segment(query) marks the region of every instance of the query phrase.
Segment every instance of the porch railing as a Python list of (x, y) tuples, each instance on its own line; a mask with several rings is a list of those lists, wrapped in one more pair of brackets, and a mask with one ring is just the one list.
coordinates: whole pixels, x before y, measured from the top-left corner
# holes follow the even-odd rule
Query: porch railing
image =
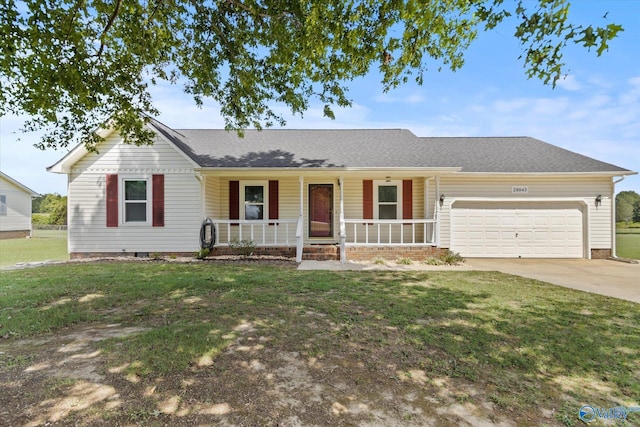
[(357, 219), (345, 219), (345, 245), (369, 245), (373, 246), (398, 245), (416, 246), (423, 245), (435, 245), (435, 232), (437, 219), (411, 219), (389, 220)]
[(211, 219), (216, 227), (216, 239), (215, 244), (218, 246), (228, 246), (231, 241), (238, 240), (251, 240), (257, 246), (292, 246), (296, 244), (296, 227), (299, 219), (284, 219), (257, 221), (253, 220), (237, 220)]

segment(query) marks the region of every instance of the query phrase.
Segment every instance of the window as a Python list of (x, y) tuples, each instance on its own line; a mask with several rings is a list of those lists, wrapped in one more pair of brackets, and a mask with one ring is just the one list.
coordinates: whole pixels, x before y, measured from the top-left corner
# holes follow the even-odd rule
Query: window
[(124, 192), (123, 205), (124, 213), (124, 223), (146, 223), (148, 220), (148, 185), (147, 180), (124, 179), (123, 182)]
[(6, 195), (0, 195), (0, 215), (5, 216), (7, 215), (7, 210)]
[(245, 208), (242, 209), (245, 220), (263, 220), (267, 218), (267, 205), (265, 202), (267, 199), (267, 187), (266, 183), (260, 182), (249, 182), (243, 183), (241, 193), (243, 198), (241, 202)]
[(374, 198), (376, 219), (398, 219), (402, 218), (402, 189), (401, 182), (391, 181), (381, 181), (379, 182), (375, 182)]
[(127, 176), (123, 177), (116, 174), (107, 174), (105, 181), (106, 227), (118, 227), (122, 225), (130, 225), (164, 227), (165, 223), (165, 190), (165, 176), (161, 174), (155, 174), (146, 177), (134, 176)]

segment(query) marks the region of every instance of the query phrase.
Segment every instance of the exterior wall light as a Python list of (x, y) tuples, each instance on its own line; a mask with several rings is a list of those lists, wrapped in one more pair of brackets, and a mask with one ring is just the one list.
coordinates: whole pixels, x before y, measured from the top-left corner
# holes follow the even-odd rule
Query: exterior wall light
[(442, 193), (439, 198), (440, 207), (442, 207), (444, 203), (445, 197), (444, 193), (443, 195)]
[(597, 195), (595, 199), (595, 206), (598, 207), (602, 204), (602, 195)]

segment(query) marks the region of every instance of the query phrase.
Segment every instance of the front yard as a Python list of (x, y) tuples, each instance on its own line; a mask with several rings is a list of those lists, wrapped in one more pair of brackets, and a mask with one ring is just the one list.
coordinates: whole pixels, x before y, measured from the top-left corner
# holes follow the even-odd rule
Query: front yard
[[(262, 426), (353, 425), (571, 425), (580, 424), (578, 413), (583, 404), (601, 408), (640, 406), (640, 305), (494, 272), (302, 272), (285, 263), (280, 265), (146, 262), (65, 264), (0, 274), (0, 425), (36, 425), (59, 422), (65, 425), (197, 425), (210, 424)], [(640, 413), (631, 413), (626, 422), (640, 423)]]
[(67, 230), (39, 230), (33, 229), (32, 238), (6, 239), (0, 240), (0, 268), (14, 265), (19, 263), (40, 262), (48, 260), (69, 260), (69, 255), (67, 249)]
[(616, 230), (616, 247), (618, 257), (640, 260), (640, 227), (627, 228), (619, 227)]

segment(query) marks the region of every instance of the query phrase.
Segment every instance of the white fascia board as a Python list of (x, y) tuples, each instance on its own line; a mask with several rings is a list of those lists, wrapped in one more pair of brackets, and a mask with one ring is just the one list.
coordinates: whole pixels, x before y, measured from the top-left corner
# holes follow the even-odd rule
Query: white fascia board
[(508, 176), (529, 177), (543, 177), (566, 176), (601, 176), (608, 177), (632, 175), (639, 174), (635, 171), (596, 171), (592, 172), (459, 172), (454, 175), (461, 176), (502, 177)]
[[(79, 143), (57, 162), (54, 164), (46, 168), (47, 172), (62, 174), (70, 174), (72, 166), (89, 153), (84, 143)], [(105, 139), (115, 131), (112, 127), (107, 129), (100, 129), (95, 132), (102, 138)]]
[(220, 176), (232, 174), (237, 175), (244, 174), (251, 175), (255, 174), (264, 175), (271, 173), (298, 175), (303, 174), (324, 174), (330, 172), (341, 173), (373, 173), (377, 174), (384, 173), (408, 173), (406, 174), (426, 173), (433, 175), (443, 174), (457, 172), (461, 168), (418, 168), (414, 167), (410, 168), (358, 168), (348, 167), (344, 168), (336, 167), (325, 167), (319, 168), (311, 167), (307, 168), (303, 167), (295, 167), (285, 168), (281, 167), (275, 168), (263, 168), (241, 167), (233, 168), (203, 167), (193, 169), (205, 175), (215, 175)]

